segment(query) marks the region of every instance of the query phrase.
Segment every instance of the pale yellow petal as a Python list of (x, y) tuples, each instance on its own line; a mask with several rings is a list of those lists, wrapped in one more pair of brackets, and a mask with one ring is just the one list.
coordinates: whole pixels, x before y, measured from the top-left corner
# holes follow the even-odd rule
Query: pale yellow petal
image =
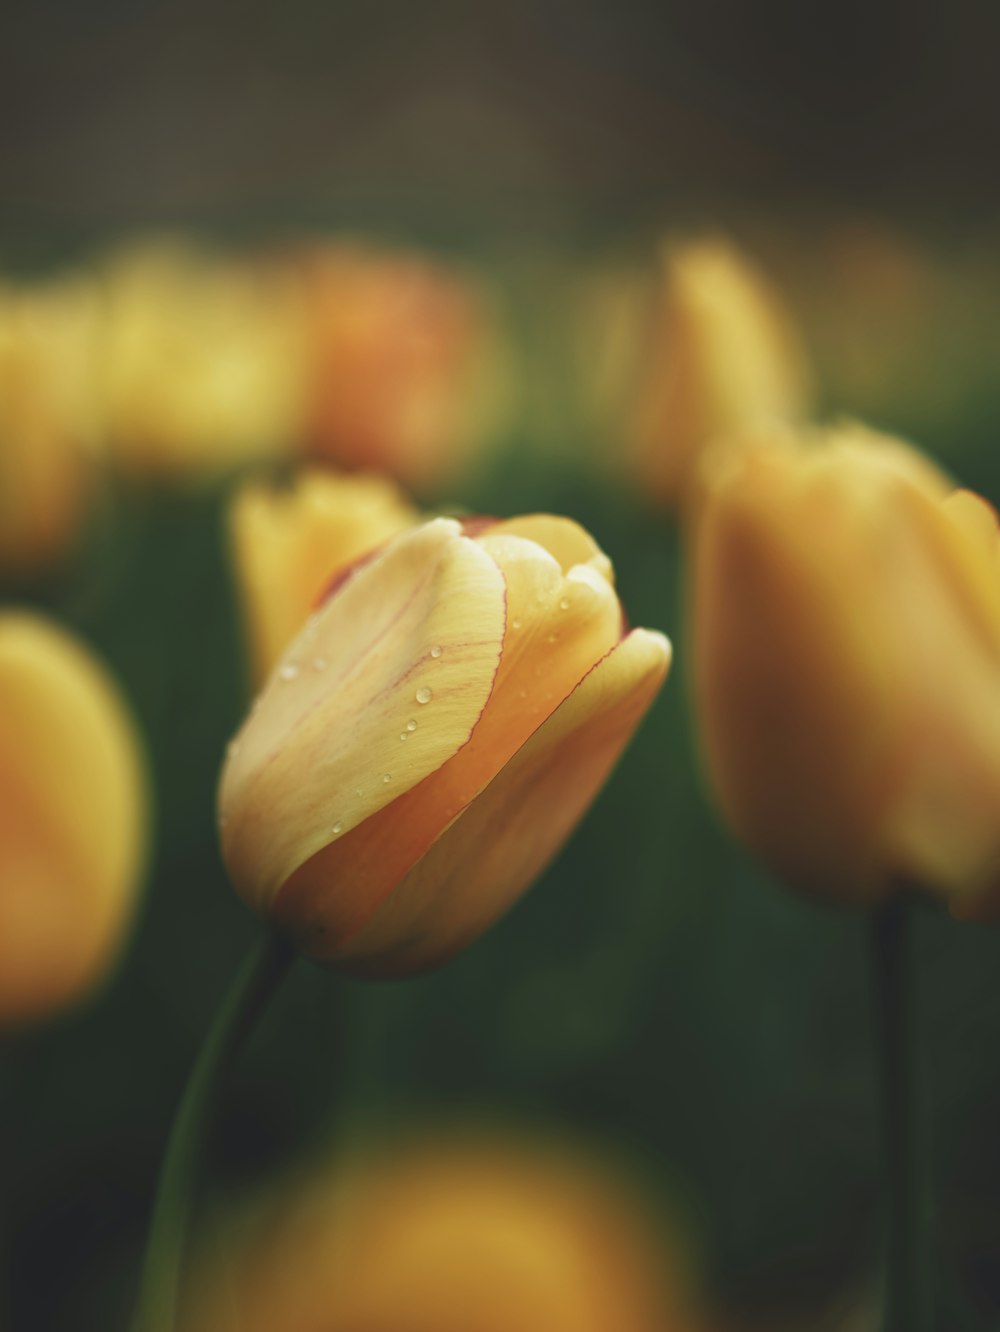
[(239, 488), (231, 504), (229, 522), (234, 567), (239, 583), (252, 654), (254, 678), (259, 686), (304, 623), (335, 572), (417, 522), (418, 514), (390, 479), (373, 475), (349, 475), (311, 469), (302, 471), (286, 488), (252, 481)]
[(41, 1017), (75, 999), (101, 978), (113, 961), (133, 914), (145, 846), (148, 798), (144, 767), (131, 719), (117, 689), (98, 662), (69, 635), (41, 618), (19, 612), (0, 616), (0, 1024), (8, 1025)]
[(401, 975), (438, 963), (476, 938), (523, 893), (559, 850), (600, 789), (662, 683), (670, 663), (670, 643), (661, 635), (637, 628), (615, 647), (587, 676), (428, 852), (373, 918), (340, 951), (337, 961), (342, 967), (364, 975)]
[(590, 534), (576, 522), (565, 517), (541, 513), (501, 520), (487, 530), (491, 536), (507, 535), (526, 538), (540, 545), (556, 559), (564, 573), (576, 566), (586, 565), (592, 568), (610, 583), (615, 583), (612, 562)]
[[(330, 887), (350, 880), (352, 894), (371, 911), (381, 902), (463, 808), (476, 798), (508, 760), (620, 638), (621, 610), (611, 584), (588, 564), (574, 567), (565, 576), (555, 558), (534, 542), (523, 537), (498, 534), (495, 528), (475, 540), (502, 572), (507, 588), (507, 627), (494, 689), (468, 742), (451, 759), (398, 800), (368, 820), (347, 837), (330, 844), (284, 887), (277, 903), (277, 912), (297, 933), (301, 946), (318, 957), (329, 956), (343, 937), (342, 909)], [(414, 713), (418, 736), (424, 715)]]
[[(358, 569), (305, 627), (271, 677), (234, 744), (222, 776), (220, 811), (224, 856), (234, 884), (251, 905), (266, 910), (279, 889), (299, 867), (435, 771), (466, 743), (493, 689), (505, 626), (505, 581), (495, 562), (450, 519), (438, 519), (402, 535), (370, 563)], [(365, 902), (350, 877), (323, 886), (330, 913), (364, 918)]]

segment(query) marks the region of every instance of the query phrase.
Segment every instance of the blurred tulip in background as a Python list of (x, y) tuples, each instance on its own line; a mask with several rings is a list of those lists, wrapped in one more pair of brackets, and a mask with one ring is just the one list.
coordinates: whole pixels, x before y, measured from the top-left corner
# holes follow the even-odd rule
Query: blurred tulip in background
[(319, 468), (300, 471), (288, 484), (248, 481), (234, 494), (228, 514), (233, 566), (243, 606), (254, 680), (259, 688), (288, 644), (303, 626), (334, 573), (418, 521), (418, 512), (389, 478), (370, 474), (347, 475)]
[(81, 643), (46, 619), (15, 610), (0, 614), (0, 908), (0, 1026), (9, 1027), (37, 1021), (82, 999), (112, 968), (134, 912), (144, 866), (147, 836), (148, 800), (144, 763), (128, 707), (106, 670)]
[(394, 253), (360, 245), (333, 242), (304, 249), (296, 259), (307, 311), (309, 369), (302, 434), (309, 452), (337, 466), (386, 472), (419, 493), (439, 490), (465, 473), (498, 427), (509, 391), (509, 358), (487, 290), (463, 271), (405, 252)]
[(692, 1332), (694, 1325), (685, 1259), (676, 1239), (637, 1190), (603, 1164), (578, 1152), (498, 1134), (476, 1137), (461, 1134), (347, 1159), (337, 1169), (327, 1167), (266, 1200), (249, 1219), (221, 1229), (216, 1244), (206, 1248), (201, 1279), (195, 1286), (182, 1332), (252, 1332), (280, 1327), (286, 1332), (359, 1332), (606, 1332)]
[(651, 502), (669, 508), (683, 508), (697, 482), (697, 465), (702, 450), (713, 441), (748, 429), (804, 419), (811, 400), (811, 374), (799, 334), (778, 293), (750, 261), (725, 241), (709, 240), (664, 248), (659, 286), (653, 293), (637, 384), (632, 427), (633, 471)]
[(696, 702), (709, 777), (726, 817), (738, 835), (786, 881), (812, 894), (857, 904), (872, 902), (905, 883), (939, 891), (959, 915), (995, 914), (1000, 886), (1000, 587), (996, 520), (987, 505), (967, 492), (951, 493), (946, 479), (914, 450), (847, 426), (823, 440), (748, 449), (726, 459), (710, 486), (695, 538), (691, 625)]
[(20, 575), (43, 571), (67, 553), (81, 529), (94, 488), (96, 428), (93, 393), (97, 301), (94, 283), (75, 275), (37, 285), (0, 284), (0, 571)]
[(515, 901), (558, 850), (596, 794), (661, 684), (671, 652), (664, 636), (639, 629), (626, 633), (608, 559), (584, 530), (567, 519), (537, 515), (478, 525), (473, 537), (456, 520), (437, 519), (402, 535), (340, 585), (285, 654), (233, 744), (221, 781), (219, 806), (224, 857), (233, 883), (249, 905), (288, 930), (306, 953), (362, 975), (397, 975), (433, 966), (473, 940)]

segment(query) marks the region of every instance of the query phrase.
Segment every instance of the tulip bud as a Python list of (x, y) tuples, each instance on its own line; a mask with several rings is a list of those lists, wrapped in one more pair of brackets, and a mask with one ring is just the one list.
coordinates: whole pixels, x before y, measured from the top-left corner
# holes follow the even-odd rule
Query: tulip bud
[(662, 681), (671, 656), (667, 639), (642, 629), (624, 633), (609, 560), (586, 533), (570, 520), (538, 515), (480, 526), (472, 537), (455, 520), (437, 519), (405, 533), (343, 581), (287, 651), (232, 745), (219, 788), (223, 854), (233, 883), (247, 903), (289, 932), (306, 954), (362, 975), (400, 975), (435, 965), (476, 938), (519, 896), (558, 850), (599, 789)]
[(458, 272), (411, 255), (388, 253), (342, 244), (315, 248), (302, 255), (300, 266), (309, 331), (310, 366), (304, 432), (311, 454), (337, 466), (389, 473), (417, 492), (432, 490), (462, 471), (496, 428), (506, 394), (506, 357), (489, 298), (480, 286)]
[(709, 776), (725, 815), (738, 835), (792, 886), (829, 899), (861, 904), (878, 901), (906, 881), (945, 894), (957, 915), (989, 915), (1000, 905), (1000, 600), (995, 519), (987, 506), (968, 494), (953, 495), (937, 470), (903, 445), (844, 428), (816, 449), (759, 448), (729, 460), (705, 499), (695, 539), (692, 600), (695, 696)]
[(94, 425), (93, 362), (96, 303), (94, 292), (84, 280), (69, 279), (37, 287), (0, 287), (0, 568), (21, 573), (42, 569), (64, 555), (80, 529), (92, 482)]
[(418, 513), (389, 479), (373, 475), (347, 475), (311, 469), (301, 473), (289, 487), (270, 486), (254, 481), (245, 483), (232, 500), (229, 525), (234, 567), (240, 586), (256, 684), (260, 687), (285, 648), (303, 625), (335, 572), (418, 521)]
[(672, 1332), (694, 1328), (680, 1243), (635, 1189), (601, 1163), (554, 1143), (532, 1144), (494, 1135), (427, 1142), (355, 1159), (319, 1171), (265, 1200), (248, 1222), (219, 1228), (191, 1292), (183, 1332), (255, 1332), (280, 1327), (285, 1332), (306, 1332), (321, 1327), (332, 1332)]
[(104, 977), (115, 960), (135, 905), (146, 838), (146, 782), (136, 734), (124, 701), (100, 664), (66, 632), (35, 616), (9, 611), (0, 616), (0, 911), (0, 1026), (11, 1026), (38, 1020), (76, 1001)]
[(178, 480), (208, 476), (251, 460), (285, 456), (293, 444), (301, 412), (305, 350), (302, 309), (294, 283), (275, 266), (215, 257), (176, 240), (139, 243), (113, 256), (103, 273), (105, 305), (102, 354), (102, 396), (108, 437), (122, 468), (139, 477)]
[(634, 469), (651, 501), (670, 508), (687, 505), (697, 484), (697, 464), (702, 451), (709, 442), (749, 429), (805, 419), (811, 394), (808, 364), (793, 322), (765, 277), (734, 249), (722, 242), (705, 242), (664, 250), (661, 294), (655, 308), (651, 338), (640, 384), (634, 424)]

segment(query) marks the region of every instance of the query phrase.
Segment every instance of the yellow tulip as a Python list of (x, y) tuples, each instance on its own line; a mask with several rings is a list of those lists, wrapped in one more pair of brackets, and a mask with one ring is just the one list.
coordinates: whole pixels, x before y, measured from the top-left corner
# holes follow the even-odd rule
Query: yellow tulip
[(698, 461), (706, 444), (747, 429), (805, 419), (811, 394), (807, 361), (794, 326), (779, 297), (761, 273), (731, 246), (714, 240), (664, 250), (661, 293), (654, 303), (650, 340), (638, 388), (634, 424), (634, 470), (650, 500), (665, 507), (685, 507), (696, 489)]
[(793, 886), (830, 899), (860, 904), (877, 901), (907, 882), (944, 894), (957, 915), (990, 915), (1000, 906), (1000, 573), (995, 517), (983, 502), (966, 493), (953, 494), (937, 469), (901, 444), (845, 427), (816, 449), (760, 448), (729, 457), (708, 491), (695, 536), (692, 607), (695, 693), (709, 775), (723, 810), (738, 835)]
[(122, 468), (140, 477), (186, 479), (210, 475), (255, 459), (286, 456), (294, 442), (302, 411), (305, 341), (302, 306), (294, 282), (276, 266), (217, 257), (179, 241), (159, 240), (136, 244), (114, 255), (104, 270), (105, 311), (101, 365), (105, 429)]
[(671, 650), (664, 636), (639, 629), (625, 634), (609, 561), (583, 529), (566, 519), (537, 515), (481, 526), (473, 537), (452, 519), (436, 519), (402, 535), (343, 582), (286, 652), (233, 744), (220, 783), (220, 817), (224, 857), (233, 883), (249, 905), (288, 931), (305, 953), (362, 975), (399, 975), (434, 965), (475, 939), (519, 896), (558, 850), (600, 787), (665, 676)]
[(68, 278), (41, 286), (0, 286), (0, 568), (24, 573), (43, 568), (65, 554), (82, 524), (93, 479), (94, 406), (93, 394), (96, 297), (84, 278)]
[(269, 1200), (241, 1232), (223, 1228), (190, 1298), (183, 1332), (256, 1332), (261, 1329), (385, 1332), (681, 1332), (694, 1327), (677, 1242), (626, 1182), (593, 1160), (556, 1146), (465, 1136), (449, 1142), (428, 1142), (328, 1169)]
[(146, 840), (147, 795), (144, 768), (133, 724), (120, 692), (98, 661), (65, 631), (36, 616), (18, 612), (0, 614), (0, 1011), (0, 1025), (11, 1026), (38, 1020), (79, 1000), (105, 976), (116, 958), (135, 906)]
[(309, 325), (311, 367), (304, 432), (311, 453), (334, 465), (390, 473), (411, 489), (424, 492), (448, 481), (467, 466), (496, 427), (505, 393), (506, 360), (487, 294), (469, 278), (413, 255), (388, 253), (346, 244), (334, 244), (309, 250), (299, 262)]
[(415, 523), (419, 515), (389, 479), (373, 475), (349, 475), (315, 470), (301, 472), (287, 488), (254, 481), (245, 483), (233, 498), (229, 512), (230, 541), (248, 632), (255, 682), (260, 686), (289, 642), (301, 629), (335, 572)]

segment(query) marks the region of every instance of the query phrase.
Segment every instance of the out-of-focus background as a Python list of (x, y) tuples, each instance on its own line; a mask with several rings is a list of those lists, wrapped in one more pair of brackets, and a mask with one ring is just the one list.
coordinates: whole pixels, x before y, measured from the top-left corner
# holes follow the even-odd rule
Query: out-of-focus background
[[(353, 4), (43, 2), (6, 14), (0, 53), (0, 277), (33, 284), (67, 272), (104, 273), (138, 237), (179, 235), (218, 254), (280, 254), (322, 236), (402, 249), (463, 272), (482, 288), (504, 347), (501, 401), (480, 466), (424, 485), (424, 503), (495, 513), (564, 511), (586, 524), (613, 558), (631, 621), (667, 630), (679, 650), (676, 671), (614, 778), (558, 863), (491, 935), (437, 973), (405, 983), (362, 985), (301, 965), (233, 1078), (214, 1147), (208, 1193), (225, 1197), (318, 1148), (380, 1130), (486, 1118), (584, 1139), (630, 1166), (685, 1235), (715, 1327), (734, 1330), (868, 1327), (878, 1261), (876, 1121), (863, 921), (787, 898), (728, 838), (702, 791), (687, 699), (679, 543), (670, 516), (639, 502), (625, 475), (617, 405), (627, 388), (631, 298), (648, 278), (662, 236), (733, 236), (780, 289), (814, 361), (820, 415), (852, 414), (924, 444), (960, 479), (1000, 499), (1000, 172), (1000, 118), (994, 81), (1000, 12), (977, 0), (925, 6), (674, 0), (663, 3)], [(43, 569), (5, 573), (6, 600), (43, 608), (82, 635), (113, 666), (137, 713), (153, 768), (156, 832), (141, 919), (114, 981), (84, 1009), (6, 1040), (0, 1055), (0, 1115), (11, 1327), (38, 1332), (125, 1327), (155, 1172), (176, 1100), (201, 1035), (256, 927), (226, 884), (216, 848), (214, 790), (225, 745), (248, 705), (247, 665), (222, 519), (232, 475), (193, 484), (137, 478), (126, 469), (104, 490), (74, 544)], [(1000, 1323), (1000, 935), (927, 912), (917, 931), (940, 1252), (940, 1327), (984, 1330)]]

